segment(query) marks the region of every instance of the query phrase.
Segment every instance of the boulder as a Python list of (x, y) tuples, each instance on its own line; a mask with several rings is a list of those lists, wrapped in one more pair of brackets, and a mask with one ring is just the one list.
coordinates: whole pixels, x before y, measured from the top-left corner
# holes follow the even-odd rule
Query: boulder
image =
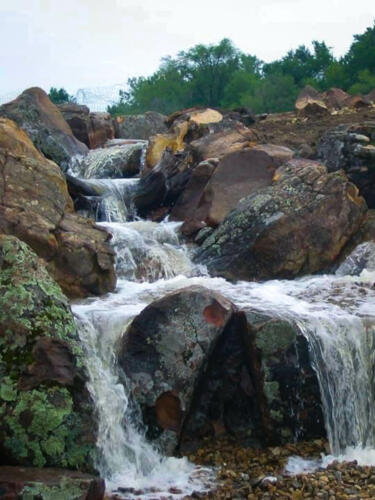
[(127, 178), (132, 177), (139, 173), (141, 165), (141, 157), (145, 146), (145, 142), (139, 142), (135, 143), (110, 146), (93, 150), (83, 157), (77, 157), (71, 162), (70, 169), (78, 176), (85, 179), (96, 178), (94, 179), (117, 178)]
[(371, 144), (375, 137), (375, 122), (363, 122), (358, 124), (348, 125), (342, 125), (327, 131), (320, 139), (317, 148), (317, 153), (318, 157), (327, 167), (330, 172), (342, 169), (345, 171), (349, 178), (358, 188), (360, 193), (365, 199), (370, 209), (375, 207), (375, 147)]
[(192, 286), (169, 294), (146, 307), (133, 321), (124, 335), (119, 354), (119, 363), (126, 375), (133, 396), (140, 406), (149, 429), (149, 433), (158, 436), (159, 442), (167, 451), (172, 452), (178, 441), (184, 422), (184, 416), (189, 412), (194, 392), (197, 388), (209, 358), (236, 310), (232, 304), (219, 294), (199, 286)]
[(312, 161), (299, 159), (289, 161), (277, 170), (271, 186), (263, 188), (241, 200), (237, 206), (205, 241), (197, 252), (196, 260), (206, 265), (211, 274), (234, 280), (259, 280), (275, 278), (292, 278), (298, 275), (313, 273), (321, 271), (334, 262), (346, 244), (359, 228), (368, 208), (363, 198), (359, 196), (357, 188), (350, 182), (342, 171), (327, 173), (327, 169), (322, 165)]
[(251, 130), (236, 122), (228, 124), (230, 126), (220, 130), (215, 129), (204, 135), (200, 138), (193, 141), (190, 144), (191, 149), (194, 156), (197, 161), (203, 161), (210, 158), (220, 158), (227, 154), (236, 152), (255, 145), (258, 140), (258, 136), (252, 129)]
[(199, 163), (195, 168), (185, 188), (177, 200), (171, 212), (171, 220), (183, 220), (185, 222), (182, 228), (184, 234), (188, 235), (193, 233), (202, 226), (199, 220), (194, 216), (203, 192), (218, 163), (218, 159), (210, 159)]
[(25, 468), (12, 466), (2, 466), (0, 469), (0, 497), (6, 500), (13, 500), (21, 498), (25, 500), (29, 499), (40, 498), (44, 500), (55, 498), (55, 499), (84, 500), (103, 500), (105, 491), (105, 481), (99, 478), (85, 473), (53, 468), (39, 468), (31, 467)]
[(325, 103), (322, 95), (312, 87), (308, 85), (304, 88), (300, 92), (295, 103), (295, 107), (298, 113), (304, 116), (313, 116), (329, 114), (328, 106)]
[(371, 103), (375, 103), (375, 89), (372, 90), (372, 91), (365, 96), (366, 100), (370, 101)]
[(339, 88), (330, 88), (322, 94), (322, 98), (325, 103), (330, 110), (340, 109), (345, 106), (345, 102), (349, 96), (346, 92)]
[(84, 356), (68, 301), (55, 281), (51, 278), (42, 262), (27, 244), (12, 236), (0, 235), (0, 242), (0, 408), (0, 465), (10, 465), (62, 467), (92, 471), (96, 437), (96, 428), (93, 403), (86, 387), (87, 376), (84, 367)]
[(348, 97), (344, 102), (344, 106), (348, 108), (359, 109), (367, 107), (371, 105), (370, 101), (365, 97), (361, 95), (351, 95), (353, 96), (348, 96)]
[(148, 170), (152, 169), (161, 159), (165, 150), (168, 149), (173, 152), (179, 152), (184, 150), (187, 143), (209, 132), (208, 125), (219, 123), (223, 120), (222, 114), (215, 110), (209, 108), (205, 109), (191, 108), (191, 109), (179, 111), (169, 116), (166, 120), (166, 123), (171, 126), (166, 134), (158, 134), (150, 138), (149, 145), (146, 154), (146, 166)]
[(59, 109), (50, 100), (45, 92), (39, 88), (36, 87), (26, 90), (15, 100), (0, 106), (0, 116), (10, 119), (16, 122), (21, 128), (25, 130), (33, 142), (36, 148), (48, 158), (57, 163), (61, 168), (66, 169), (71, 158), (76, 155), (85, 155), (88, 150), (87, 146), (75, 138), (70, 127), (64, 119)]
[(151, 170), (146, 176), (142, 177), (138, 185), (134, 196), (133, 201), (139, 213), (144, 215), (151, 210), (163, 206), (169, 207), (173, 205), (187, 184), (195, 166), (188, 151), (175, 154), (166, 149), (161, 160), (156, 167)]
[[(265, 144), (228, 154), (221, 159), (217, 167), (203, 189), (198, 203), (188, 211), (180, 214), (187, 223), (183, 229), (186, 234), (188, 225), (192, 229), (199, 229), (207, 225), (214, 227), (221, 223), (227, 215), (237, 204), (240, 199), (253, 193), (266, 186), (271, 184), (276, 169), (284, 162), (293, 158), (293, 152), (288, 148), (269, 144)], [(173, 210), (172, 215), (176, 215), (177, 210)]]
[(65, 178), (57, 165), (44, 157), (37, 151), (24, 131), (13, 122), (0, 117), (0, 232), (16, 236), (30, 245), (36, 253), (46, 261), (48, 269), (69, 297), (74, 297), (105, 293), (114, 289), (116, 280), (114, 269), (114, 255), (108, 244), (109, 234), (89, 220), (74, 213), (72, 200), (69, 195)]
[(90, 113), (89, 109), (87, 106), (74, 103), (65, 103), (58, 106), (64, 118), (69, 125), (75, 137), (80, 141), (84, 143), (91, 149), (102, 147), (106, 141), (114, 138), (114, 128), (111, 116), (109, 113)]
[(318, 381), (310, 359), (308, 342), (296, 324), (250, 308), (243, 313), (236, 314), (217, 343), (195, 395), (191, 409), (185, 420), (181, 441), (181, 450), (188, 449), (190, 440), (226, 433), (248, 443), (258, 446), (283, 444), (298, 439), (312, 439), (325, 436), (324, 422)]
[(135, 139), (148, 140), (152, 135), (167, 133), (167, 127), (165, 123), (166, 117), (159, 113), (151, 111), (141, 115), (132, 115), (118, 116), (114, 118), (115, 134), (116, 138), (125, 139)]

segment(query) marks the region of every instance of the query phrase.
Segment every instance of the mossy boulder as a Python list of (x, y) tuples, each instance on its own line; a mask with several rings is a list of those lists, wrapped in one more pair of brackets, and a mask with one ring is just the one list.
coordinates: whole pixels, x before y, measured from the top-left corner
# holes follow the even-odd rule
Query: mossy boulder
[(0, 465), (13, 465), (62, 467), (92, 471), (96, 430), (93, 405), (85, 385), (86, 376), (83, 364), (83, 353), (80, 345), (75, 323), (68, 301), (57, 284), (49, 275), (41, 260), (25, 243), (12, 236), (0, 235)]

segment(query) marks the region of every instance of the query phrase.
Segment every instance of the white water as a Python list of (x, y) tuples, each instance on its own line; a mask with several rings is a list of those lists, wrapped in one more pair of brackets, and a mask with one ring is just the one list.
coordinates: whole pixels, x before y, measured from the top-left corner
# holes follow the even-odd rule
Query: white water
[[(85, 348), (90, 380), (89, 388), (96, 405), (99, 419), (98, 466), (110, 489), (115, 490), (120, 487), (142, 490), (141, 498), (157, 498), (157, 494), (179, 497), (205, 488), (205, 482), (213, 479), (211, 474), (188, 463), (186, 459), (164, 458), (145, 440), (138, 416), (129, 404), (127, 389), (119, 381), (116, 359), (117, 346), (129, 323), (147, 304), (171, 291), (195, 284), (199, 284), (220, 292), (242, 309), (254, 309), (295, 322), (309, 342), (312, 358), (320, 386), (327, 432), (332, 454), (318, 462), (304, 461), (295, 456), (286, 468), (289, 473), (303, 472), (326, 464), (335, 459), (357, 459), (360, 463), (375, 464), (375, 412), (374, 389), (375, 292), (374, 288), (375, 272), (364, 269), (359, 276), (350, 276), (358, 262), (358, 254), (372, 255), (368, 247), (357, 250), (357, 256), (339, 268), (337, 274), (309, 277), (292, 281), (273, 280), (263, 283), (246, 282), (230, 283), (220, 278), (210, 278), (191, 262), (186, 248), (179, 243), (177, 233), (179, 224), (167, 222), (159, 224), (147, 221), (122, 222), (101, 223), (113, 234), (112, 243), (116, 253), (116, 265), (119, 278), (116, 292), (96, 299), (89, 299), (72, 307), (78, 322), (81, 339)], [(181, 494), (168, 493), (170, 486), (181, 490)], [(126, 493), (124, 498), (132, 498), (131, 493)]]

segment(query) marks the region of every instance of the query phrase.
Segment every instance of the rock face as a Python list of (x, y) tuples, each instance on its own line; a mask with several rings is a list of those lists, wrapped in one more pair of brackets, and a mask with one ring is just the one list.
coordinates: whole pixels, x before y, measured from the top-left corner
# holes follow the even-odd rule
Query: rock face
[(169, 206), (173, 204), (184, 189), (193, 171), (194, 165), (189, 151), (177, 154), (173, 154), (169, 150), (165, 151), (161, 160), (158, 165), (149, 172), (145, 177), (141, 178), (136, 190), (133, 201), (139, 213), (143, 215), (152, 209), (165, 206)]
[(359, 189), (360, 194), (365, 198), (369, 208), (375, 208), (375, 146), (371, 144), (375, 138), (375, 122), (365, 122), (346, 126), (344, 125), (328, 131), (323, 135), (318, 144), (317, 151), (318, 157), (327, 167), (329, 171), (334, 171), (342, 169), (346, 172), (349, 178)]
[(48, 499), (53, 498), (65, 498), (71, 500), (101, 500), (104, 498), (105, 486), (104, 480), (88, 474), (66, 470), (51, 468), (40, 469), (31, 467), (27, 468), (4, 466), (0, 468), (0, 497), (6, 500), (36, 498)]
[(74, 319), (70, 310), (68, 301), (36, 255), (26, 244), (11, 236), (0, 235), (0, 242), (0, 392), (0, 464), (14, 465), (62, 467), (85, 470), (93, 470), (93, 453), (95, 448), (96, 432), (91, 399), (85, 387), (86, 377), (83, 368), (83, 353), (79, 342)]
[(84, 105), (80, 105), (73, 103), (65, 103), (58, 106), (64, 118), (69, 125), (75, 137), (80, 141), (87, 145), (91, 150), (103, 146), (107, 140), (112, 140), (115, 136), (115, 131), (112, 119), (109, 113), (90, 113), (89, 108)]
[(322, 96), (312, 87), (308, 85), (302, 90), (297, 98), (295, 105), (296, 110), (302, 115), (308, 116), (311, 115), (321, 115), (328, 114), (329, 112), (328, 108), (324, 101)]
[(291, 278), (298, 275), (317, 272), (334, 262), (346, 243), (359, 228), (367, 209), (365, 201), (358, 194), (356, 187), (349, 182), (343, 172), (328, 173), (323, 165), (307, 160), (291, 160), (276, 171), (273, 184), (241, 200), (237, 206), (214, 232), (203, 243), (196, 256), (197, 261), (206, 264), (211, 274), (236, 280), (241, 279), (245, 280), (279, 278)]
[(152, 135), (167, 133), (167, 127), (165, 123), (166, 116), (156, 112), (146, 112), (144, 115), (138, 115), (118, 116), (114, 118), (115, 134), (116, 138), (127, 139), (135, 139), (148, 140)]
[(79, 177), (88, 179), (93, 178), (101, 179), (108, 178), (125, 178), (132, 177), (140, 172), (141, 158), (143, 150), (145, 146), (145, 142), (138, 142), (133, 144), (127, 144), (102, 148), (91, 151), (84, 157), (78, 157), (72, 162), (71, 167)]
[(323, 99), (325, 103), (329, 109), (340, 109), (345, 107), (345, 103), (350, 96), (346, 92), (339, 88), (331, 88), (322, 94)]
[(182, 427), (185, 413), (189, 411), (193, 395), (209, 357), (235, 311), (235, 307), (220, 295), (202, 287), (194, 286), (167, 295), (146, 307), (133, 321), (126, 332), (119, 356), (119, 362), (129, 379), (134, 397), (141, 406), (145, 419), (150, 427), (150, 432), (160, 436), (159, 439), (171, 452), (176, 445)]
[(24, 91), (18, 98), (0, 107), (0, 116), (11, 119), (17, 123), (21, 128), (25, 130), (33, 142), (36, 148), (44, 154), (47, 158), (51, 159), (58, 164), (61, 168), (65, 169), (73, 156), (86, 154), (88, 150), (86, 145), (76, 139), (73, 134), (58, 108), (52, 103), (45, 92), (42, 89), (34, 87)]
[(146, 166), (148, 170), (152, 169), (161, 159), (166, 149), (176, 153), (184, 150), (187, 143), (209, 132), (207, 126), (219, 123), (223, 120), (223, 116), (217, 111), (209, 108), (203, 109), (191, 108), (191, 109), (180, 111), (169, 116), (165, 121), (170, 127), (167, 133), (162, 134), (158, 134), (150, 138), (149, 145), (146, 154)]
[(190, 412), (186, 419), (181, 439), (182, 448), (193, 438), (228, 433), (240, 439), (246, 439), (255, 445), (280, 444), (291, 441), (298, 435), (300, 439), (312, 439), (325, 435), (324, 420), (322, 415), (319, 385), (309, 357), (308, 343), (296, 325), (284, 320), (253, 310), (247, 310), (246, 313), (238, 313), (231, 321), (217, 345), (209, 361), (207, 370), (199, 386)]
[[(196, 205), (196, 209), (185, 212), (183, 219), (191, 228), (200, 229), (206, 225), (215, 227), (222, 222), (227, 215), (237, 204), (240, 199), (253, 193), (271, 184), (275, 171), (282, 163), (293, 158), (293, 152), (289, 149), (281, 146), (269, 145), (260, 145), (252, 148), (229, 154), (223, 157), (202, 191), (199, 201)], [(176, 215), (176, 209), (171, 213)], [(186, 189), (189, 190), (189, 184)]]
[(255, 145), (259, 138), (255, 131), (244, 126), (241, 123), (226, 119), (222, 120), (224, 121), (205, 127), (201, 137), (194, 140), (189, 144), (196, 161), (203, 161), (212, 158), (221, 158), (227, 154), (236, 152)]
[(65, 179), (57, 165), (46, 159), (36, 150), (25, 132), (18, 128), (12, 121), (0, 117), (0, 232), (16, 236), (30, 245), (37, 254), (47, 262), (48, 269), (67, 295), (73, 297), (104, 293), (115, 288), (114, 255), (107, 243), (110, 236), (91, 221), (75, 214), (72, 201), (68, 193)]
[(150, 438), (157, 439), (165, 451), (172, 452), (178, 442), (182, 448), (187, 442), (207, 436), (228, 433), (242, 438), (251, 435), (252, 443), (284, 443), (299, 433), (302, 439), (325, 435), (318, 384), (310, 362), (307, 342), (295, 325), (254, 310), (243, 312), (217, 293), (200, 286), (193, 286), (172, 293), (150, 304), (135, 318), (125, 334), (119, 357), (120, 363), (130, 382), (133, 396), (140, 405)]

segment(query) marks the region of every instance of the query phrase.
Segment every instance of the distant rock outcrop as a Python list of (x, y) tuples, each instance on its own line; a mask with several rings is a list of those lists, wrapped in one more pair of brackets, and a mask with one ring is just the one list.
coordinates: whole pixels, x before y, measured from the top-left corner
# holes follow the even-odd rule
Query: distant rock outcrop
[(35, 87), (26, 90), (16, 99), (0, 107), (0, 116), (10, 119), (17, 123), (29, 136), (37, 149), (65, 170), (71, 158), (78, 154), (83, 155), (88, 152), (87, 146), (78, 140), (74, 136), (71, 129), (65, 120), (60, 111), (50, 100), (47, 94), (40, 88)]

